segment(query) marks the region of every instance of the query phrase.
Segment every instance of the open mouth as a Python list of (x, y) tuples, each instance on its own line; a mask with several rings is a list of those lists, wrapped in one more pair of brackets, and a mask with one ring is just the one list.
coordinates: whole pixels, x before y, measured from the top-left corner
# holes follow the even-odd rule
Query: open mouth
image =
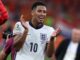
[(44, 16), (39, 16), (39, 19), (42, 20), (44, 19)]

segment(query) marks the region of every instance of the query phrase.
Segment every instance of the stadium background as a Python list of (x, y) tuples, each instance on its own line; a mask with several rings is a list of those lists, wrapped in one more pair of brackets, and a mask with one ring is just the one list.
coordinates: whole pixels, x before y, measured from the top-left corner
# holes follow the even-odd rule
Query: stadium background
[[(23, 14), (24, 14), (26, 20), (30, 20), (31, 18), (30, 12), (31, 10), (32, 3), (36, 2), (37, 1), (43, 1), (48, 7), (48, 17), (47, 15), (46, 19), (44, 23), (55, 28), (60, 27), (61, 31), (61, 33), (57, 38), (57, 39), (54, 44), (55, 48), (57, 48), (60, 42), (65, 38), (70, 38), (71, 33), (71, 29), (76, 28), (74, 27), (80, 28), (80, 6), (79, 8), (80, 4), (80, 0), (2, 0), (7, 9), (9, 14), (9, 18), (7, 22), (1, 26), (0, 27), (0, 51), (2, 49), (3, 41), (4, 41), (3, 36), (3, 32), (5, 31), (9, 32), (13, 29), (14, 25), (18, 20), (19, 22), (20, 15)], [(10, 60), (10, 57), (7, 59)]]

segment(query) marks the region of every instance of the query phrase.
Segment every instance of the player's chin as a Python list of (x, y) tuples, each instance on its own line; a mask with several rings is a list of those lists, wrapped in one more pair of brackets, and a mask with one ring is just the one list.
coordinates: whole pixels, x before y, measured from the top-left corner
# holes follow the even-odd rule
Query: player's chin
[(42, 24), (43, 24), (43, 21), (40, 21), (37, 23)]

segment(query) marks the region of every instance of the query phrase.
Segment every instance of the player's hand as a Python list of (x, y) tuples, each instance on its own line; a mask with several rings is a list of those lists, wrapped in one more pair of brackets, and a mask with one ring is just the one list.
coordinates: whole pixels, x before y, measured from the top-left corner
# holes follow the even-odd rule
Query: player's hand
[(24, 15), (21, 15), (20, 19), (22, 26), (26, 29), (24, 30), (28, 30), (26, 22), (24, 18)]
[(62, 29), (58, 28), (56, 30), (56, 36), (58, 36), (60, 34), (61, 30)]
[(62, 29), (58, 28), (54, 31), (56, 32), (53, 32), (53, 36), (58, 36), (61, 31), (61, 30)]

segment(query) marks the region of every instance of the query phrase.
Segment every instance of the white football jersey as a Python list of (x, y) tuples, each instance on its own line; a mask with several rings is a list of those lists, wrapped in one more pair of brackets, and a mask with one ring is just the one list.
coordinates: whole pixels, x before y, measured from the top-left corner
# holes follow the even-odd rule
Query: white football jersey
[[(23, 47), (19, 50), (21, 51), (17, 52), (16, 59), (14, 60), (44, 60), (45, 54), (44, 50), (45, 50), (46, 43), (49, 41), (52, 34), (55, 30), (51, 27), (44, 25), (42, 28), (38, 29), (33, 28), (29, 23), (30, 22), (26, 22), (29, 32), (28, 30), (28, 34), (25, 41)], [(24, 29), (20, 22), (17, 22), (15, 25), (14, 29), (13, 30), (13, 34), (23, 33)]]

